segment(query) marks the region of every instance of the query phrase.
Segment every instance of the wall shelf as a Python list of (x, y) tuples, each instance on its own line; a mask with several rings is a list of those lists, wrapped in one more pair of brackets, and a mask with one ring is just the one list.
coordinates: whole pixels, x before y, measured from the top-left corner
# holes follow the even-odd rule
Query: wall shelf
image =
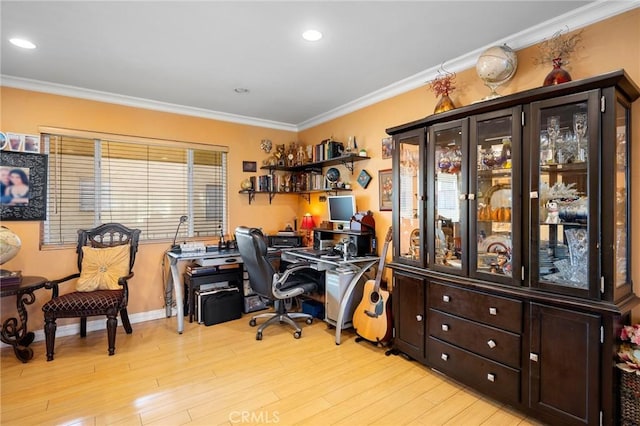
[(302, 165), (290, 166), (267, 165), (260, 168), (264, 170), (277, 171), (293, 172), (316, 171), (322, 171), (322, 168), (337, 165), (343, 165), (353, 174), (354, 167), (352, 163), (356, 162), (371, 159), (367, 156), (360, 156), (356, 154), (350, 154), (348, 155), (344, 155), (327, 160), (310, 163), (306, 163)]
[(311, 193), (324, 193), (336, 195), (343, 192), (351, 192), (351, 189), (337, 188), (324, 188), (324, 189), (301, 191), (292, 191), (288, 192), (284, 191), (264, 191), (244, 190), (240, 190), (238, 194), (245, 194), (248, 196), (249, 204), (251, 204), (254, 199), (256, 194), (269, 194), (269, 201), (270, 205), (274, 197), (279, 194), (286, 195), (297, 195), (305, 199), (310, 204)]
[[(370, 157), (362, 156), (355, 154), (349, 154), (327, 160), (294, 166), (265, 165), (260, 168), (262, 170), (268, 170), (271, 176), (277, 171), (293, 173), (314, 172), (322, 173), (322, 168), (337, 165), (343, 165), (353, 174), (354, 169), (353, 164), (356, 162), (370, 159)], [(270, 205), (276, 194), (283, 194), (287, 195), (292, 194), (298, 195), (306, 200), (310, 203), (311, 193), (324, 193), (336, 195), (342, 192), (351, 192), (351, 189), (339, 188), (320, 188), (318, 189), (295, 191), (270, 191), (240, 190), (239, 193), (248, 195), (249, 205), (255, 199), (255, 194), (268, 194)]]

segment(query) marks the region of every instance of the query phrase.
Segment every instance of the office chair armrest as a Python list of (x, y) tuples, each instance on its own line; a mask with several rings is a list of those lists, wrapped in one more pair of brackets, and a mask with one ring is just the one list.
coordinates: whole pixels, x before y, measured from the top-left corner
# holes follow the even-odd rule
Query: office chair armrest
[(288, 277), (298, 271), (311, 268), (311, 263), (305, 262), (298, 262), (288, 266), (283, 273), (278, 273), (274, 274), (274, 278), (273, 283), (276, 284), (276, 281), (281, 284), (285, 282), (290, 278)]
[(72, 279), (80, 277), (80, 273), (75, 273), (73, 274), (68, 276), (57, 280), (48, 281), (43, 288), (52, 290), (52, 298), (58, 297), (59, 293), (59, 284), (61, 284)]
[(298, 287), (294, 287), (282, 290), (281, 288), (286, 282), (295, 272), (306, 269), (310, 269), (310, 263), (304, 262), (299, 262), (285, 269), (284, 273), (276, 273), (273, 275), (272, 286), (272, 292), (277, 298), (284, 299), (294, 297), (302, 294), (305, 292), (304, 288)]

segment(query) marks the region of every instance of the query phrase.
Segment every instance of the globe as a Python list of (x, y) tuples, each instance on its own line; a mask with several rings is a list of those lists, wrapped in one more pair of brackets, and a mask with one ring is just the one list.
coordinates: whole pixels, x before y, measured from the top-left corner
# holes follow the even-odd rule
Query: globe
[(338, 169), (332, 167), (327, 170), (326, 177), (327, 180), (332, 186), (336, 184), (340, 178), (340, 173)]
[(0, 226), (0, 264), (3, 264), (8, 261), (15, 257), (18, 253), (21, 247), (21, 241), (19, 237), (9, 229), (3, 226)]
[(507, 44), (500, 46), (494, 46), (487, 49), (480, 55), (476, 64), (476, 70), (478, 75), (491, 90), (491, 94), (484, 98), (484, 100), (501, 96), (496, 92), (496, 88), (508, 81), (514, 76), (517, 68), (517, 55)]

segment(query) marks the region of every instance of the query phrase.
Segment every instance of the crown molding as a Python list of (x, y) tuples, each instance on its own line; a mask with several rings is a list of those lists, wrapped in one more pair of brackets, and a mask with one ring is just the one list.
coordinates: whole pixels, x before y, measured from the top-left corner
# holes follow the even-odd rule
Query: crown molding
[[(538, 43), (560, 29), (567, 27), (571, 30), (575, 30), (636, 8), (640, 7), (640, 0), (625, 1), (621, 0), (599, 0), (572, 11), (492, 43), (453, 59), (446, 61), (447, 71), (458, 72), (475, 67), (478, 56), (489, 47), (497, 45), (508, 44), (513, 50), (519, 50)], [(380, 89), (355, 100), (297, 124), (298, 130), (301, 131), (315, 126), (379, 102), (423, 86), (437, 76), (440, 65), (423, 71)]]
[(52, 94), (133, 107), (171, 113), (209, 119), (267, 128), (297, 132), (297, 126), (292, 124), (244, 116), (175, 104), (93, 90), (84, 88), (6, 75), (0, 75), (0, 86), (3, 86)]
[[(436, 76), (440, 66), (435, 66), (387, 86), (347, 103), (297, 124), (279, 122), (192, 107), (121, 95), (65, 85), (5, 75), (0, 75), (0, 86), (4, 86), (84, 99), (203, 118), (259, 127), (296, 132), (307, 129), (425, 85)], [(458, 72), (474, 67), (480, 53), (489, 47), (506, 43), (516, 51), (535, 44), (561, 29), (565, 27), (575, 30), (628, 11), (640, 7), (640, 0), (597, 0), (571, 12), (564, 14), (460, 56), (447, 61), (447, 71)]]

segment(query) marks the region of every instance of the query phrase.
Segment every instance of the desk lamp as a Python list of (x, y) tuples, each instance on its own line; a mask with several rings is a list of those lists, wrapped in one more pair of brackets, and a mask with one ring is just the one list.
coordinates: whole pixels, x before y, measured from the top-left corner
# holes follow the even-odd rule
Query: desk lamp
[(306, 213), (303, 217), (301, 225), (301, 229), (306, 231), (306, 246), (312, 245), (311, 244), (312, 240), (310, 236), (310, 232), (315, 226), (312, 216), (310, 213)]

